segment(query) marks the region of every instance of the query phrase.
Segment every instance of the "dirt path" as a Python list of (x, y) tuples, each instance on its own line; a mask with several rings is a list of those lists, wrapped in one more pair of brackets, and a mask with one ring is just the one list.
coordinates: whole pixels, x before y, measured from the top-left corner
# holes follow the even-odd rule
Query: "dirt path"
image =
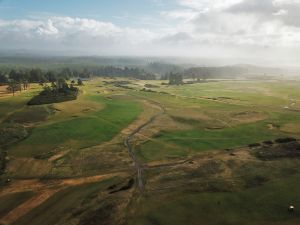
[(37, 192), (50, 189), (57, 189), (62, 187), (66, 187), (79, 185), (88, 183), (92, 183), (116, 176), (124, 176), (127, 174), (124, 172), (115, 172), (117, 173), (112, 173), (87, 177), (78, 178), (62, 179), (57, 179), (46, 181), (42, 181), (37, 179), (19, 180), (13, 182), (13, 183), (6, 187), (1, 190), (0, 188), (0, 197), (10, 194), (11, 194), (28, 191), (32, 191)]
[(143, 168), (141, 164), (137, 159), (132, 146), (131, 141), (134, 137), (137, 134), (143, 129), (147, 126), (154, 122), (157, 117), (165, 113), (165, 109), (158, 103), (153, 101), (153, 103), (151, 100), (151, 104), (152, 104), (159, 107), (160, 108), (160, 112), (156, 114), (149, 118), (149, 120), (144, 123), (134, 130), (128, 135), (124, 141), (124, 144), (125, 146), (128, 150), (130, 156), (134, 163), (137, 173), (138, 186), (141, 193), (142, 192), (144, 191), (143, 173)]

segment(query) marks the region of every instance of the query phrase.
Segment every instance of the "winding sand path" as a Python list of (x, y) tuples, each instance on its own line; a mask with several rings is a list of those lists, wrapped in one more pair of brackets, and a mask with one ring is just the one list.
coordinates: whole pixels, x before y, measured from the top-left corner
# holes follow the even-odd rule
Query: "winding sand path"
[(165, 109), (159, 104), (151, 101), (151, 105), (152, 104), (159, 107), (160, 108), (160, 112), (156, 113), (156, 114), (149, 118), (149, 120), (144, 123), (134, 130), (128, 135), (124, 141), (124, 144), (125, 146), (128, 150), (129, 154), (133, 161), (136, 169), (137, 173), (138, 186), (140, 190), (140, 192), (143, 192), (144, 190), (143, 173), (143, 168), (141, 164), (137, 159), (131, 143), (131, 141), (134, 137), (137, 134), (143, 129), (147, 126), (154, 122), (156, 118), (165, 113)]

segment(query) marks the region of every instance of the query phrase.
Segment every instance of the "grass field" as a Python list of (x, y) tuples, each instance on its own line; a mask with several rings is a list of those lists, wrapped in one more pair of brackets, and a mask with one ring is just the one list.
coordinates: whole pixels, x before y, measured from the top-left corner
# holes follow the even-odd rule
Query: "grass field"
[[(193, 153), (197, 153), (209, 150), (215, 150), (240, 147), (248, 145), (248, 144), (260, 142), (267, 140), (274, 139), (280, 136), (277, 132), (270, 132), (267, 127), (267, 123), (259, 123), (229, 128), (213, 131), (195, 130), (166, 133), (162, 133), (152, 141), (149, 141), (144, 144), (140, 150), (141, 157), (142, 157), (148, 161), (163, 159), (176, 156), (183, 157)], [(176, 149), (181, 149), (180, 151), (176, 151)]]
[[(74, 101), (38, 106), (26, 106), (27, 101), (42, 89), (37, 85), (28, 91), (14, 96), (5, 96), (0, 98), (0, 129), (4, 129), (9, 146), (1, 146), (9, 154), (3, 158), (7, 164), (5, 172), (1, 177), (5, 185), (1, 187), (0, 191), (15, 190), (18, 182), (33, 183), (28, 189), (46, 190), (60, 186), (60, 182), (70, 183), (69, 179), (88, 180), (93, 176), (115, 173), (122, 173), (123, 179), (117, 177), (99, 182), (73, 184), (50, 196), (21, 218), (16, 218), (13, 224), (79, 225), (100, 224), (129, 225), (180, 225), (184, 224), (219, 225), (300, 225), (299, 205), (300, 193), (300, 163), (296, 147), (294, 155), (281, 155), (277, 158), (267, 159), (258, 158), (256, 152), (267, 151), (270, 155), (280, 145), (274, 141), (282, 137), (292, 137), (300, 140), (300, 100), (299, 81), (257, 81), (243, 80), (219, 81), (179, 86), (161, 85), (162, 81), (143, 81), (131, 79), (103, 79), (90, 80), (83, 85), (78, 99)], [(34, 191), (4, 196), (0, 198), (0, 222), (2, 217), (32, 196)], [(140, 194), (138, 173), (133, 162), (134, 157), (143, 167), (141, 178), (144, 185), (144, 193)], [(130, 139), (134, 156), (132, 158), (124, 144), (124, 139), (139, 127), (143, 127)], [(288, 205), (295, 205), (296, 209), (294, 213), (288, 213)], [(128, 89), (117, 85), (119, 81), (126, 81)], [(262, 146), (254, 148), (247, 145), (258, 143)], [(24, 138), (18, 133), (27, 134)]]
[[(17, 156), (33, 156), (49, 152), (62, 145), (62, 146), (66, 145), (71, 147), (82, 148), (96, 145), (109, 140), (136, 118), (141, 110), (138, 104), (128, 101), (110, 100), (97, 96), (89, 96), (89, 99), (99, 102), (105, 105), (104, 109), (100, 111), (92, 113), (89, 113), (85, 116), (78, 118), (69, 119), (65, 121), (56, 122), (33, 129), (29, 137), (24, 141), (10, 150), (10, 154)], [(35, 149), (31, 147), (35, 145)]]
[[(169, 131), (163, 130), (152, 139), (147, 141), (142, 145), (137, 147), (137, 153), (142, 160), (147, 161), (163, 160), (176, 157), (185, 157), (191, 154), (211, 150), (234, 148), (262, 141), (290, 135), (299, 137), (300, 133), (296, 133), (299, 126), (300, 120), (299, 112), (290, 110), (294, 108), (296, 111), (299, 103), (293, 104), (292, 108), (284, 109), (291, 102), (296, 103), (296, 99), (299, 95), (296, 90), (297, 86), (291, 83), (287, 83), (287, 87), (283, 88), (276, 82), (258, 83), (250, 82), (211, 82), (213, 83), (192, 85), (188, 87), (184, 86), (166, 88), (169, 94), (146, 93), (144, 97), (158, 101), (167, 107), (167, 113), (175, 120), (181, 123), (190, 125), (192, 129), (179, 131)], [(290, 92), (286, 89), (291, 88), (291, 95), (285, 94)]]

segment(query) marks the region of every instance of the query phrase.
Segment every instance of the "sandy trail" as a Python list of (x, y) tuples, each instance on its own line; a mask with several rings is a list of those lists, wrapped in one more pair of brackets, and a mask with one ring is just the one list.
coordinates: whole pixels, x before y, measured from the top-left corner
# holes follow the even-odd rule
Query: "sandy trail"
[(162, 106), (155, 102), (148, 102), (152, 105), (157, 108), (158, 106), (160, 109), (160, 111), (154, 115), (149, 118), (146, 122), (142, 124), (130, 133), (124, 141), (124, 144), (125, 146), (128, 150), (130, 156), (133, 161), (137, 172), (138, 186), (141, 192), (145, 191), (144, 190), (143, 173), (143, 167), (136, 157), (135, 153), (132, 146), (131, 142), (135, 135), (137, 134), (143, 129), (152, 123), (156, 120), (156, 118), (165, 113), (165, 109)]

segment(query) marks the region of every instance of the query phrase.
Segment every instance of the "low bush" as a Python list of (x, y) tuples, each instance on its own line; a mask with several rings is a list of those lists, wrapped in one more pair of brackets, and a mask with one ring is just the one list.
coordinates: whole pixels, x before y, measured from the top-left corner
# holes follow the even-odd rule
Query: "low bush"
[(259, 143), (251, 143), (253, 144), (249, 144), (248, 147), (253, 148), (259, 147), (262, 145)]
[(294, 138), (290, 137), (282, 137), (284, 138), (279, 138), (274, 141), (277, 143), (286, 143), (298, 141)]
[(262, 143), (265, 145), (273, 145), (273, 141), (269, 140), (265, 141)]

